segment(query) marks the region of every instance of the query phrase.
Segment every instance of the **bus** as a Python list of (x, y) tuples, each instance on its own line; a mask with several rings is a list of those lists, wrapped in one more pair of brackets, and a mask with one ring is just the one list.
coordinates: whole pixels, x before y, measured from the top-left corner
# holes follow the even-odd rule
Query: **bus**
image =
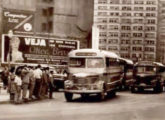
[(120, 58), (121, 64), (122, 66), (123, 64), (124, 71), (124, 75), (122, 81), (122, 83), (119, 89), (121, 90), (124, 89), (124, 90), (129, 89), (133, 81), (133, 72), (134, 64), (132, 60), (123, 58)]
[(67, 102), (72, 101), (73, 97), (73, 94), (79, 94), (82, 96), (80, 97), (91, 95), (89, 94), (94, 94), (98, 96), (100, 100), (104, 100), (104, 99), (106, 95), (111, 96), (116, 94), (116, 92), (117, 88), (121, 85), (121, 81), (123, 76), (123, 68), (120, 64), (120, 57), (116, 54), (112, 52), (105, 51), (92, 49), (78, 49), (80, 50), (75, 50), (71, 51), (68, 55), (69, 60), (68, 67), (68, 77), (64, 84), (64, 94)]
[(162, 71), (163, 73), (164, 71), (165, 66), (162, 64), (157, 62), (147, 61), (140, 61), (136, 63), (134, 67), (134, 81), (131, 86), (131, 92), (133, 93), (137, 91), (142, 92), (144, 89), (149, 88), (153, 88), (154, 92), (158, 93), (163, 91), (164, 81), (164, 79), (162, 75)]

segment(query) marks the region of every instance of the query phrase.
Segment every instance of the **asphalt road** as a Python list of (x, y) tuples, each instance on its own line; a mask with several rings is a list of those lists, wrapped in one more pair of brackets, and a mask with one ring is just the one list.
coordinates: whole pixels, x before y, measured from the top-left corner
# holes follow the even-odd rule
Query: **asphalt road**
[(94, 96), (90, 96), (88, 99), (84, 100), (79, 97), (81, 96), (76, 95), (73, 102), (66, 102), (64, 96), (62, 92), (58, 92), (54, 93), (54, 95), (55, 99), (30, 102), (25, 104), (17, 105), (10, 104), (9, 102), (1, 101), (0, 104), (0, 120), (165, 120), (165, 92), (164, 92), (160, 94), (155, 94), (149, 91), (143, 93), (139, 93), (133, 94), (132, 93), (128, 91), (123, 91), (125, 92), (117, 92), (117, 93), (116, 97), (106, 98), (106, 100), (101, 102), (97, 100), (98, 99)]

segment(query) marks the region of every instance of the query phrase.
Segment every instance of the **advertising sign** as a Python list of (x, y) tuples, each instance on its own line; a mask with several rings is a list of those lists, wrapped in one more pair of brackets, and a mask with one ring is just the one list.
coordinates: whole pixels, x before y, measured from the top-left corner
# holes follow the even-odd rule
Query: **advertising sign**
[[(3, 35), (2, 40), (2, 63), (7, 63), (10, 59), (10, 63), (23, 63), (42, 64), (47, 64), (60, 65), (67, 61), (67, 56), (70, 51), (79, 47), (79, 41), (73, 40), (68, 40), (56, 38), (47, 38), (30, 36), (26, 36), (14, 35), (10, 40), (9, 37), (7, 35)], [(10, 49), (9, 47), (10, 45)]]
[(5, 9), (3, 11), (3, 16), (2, 14), (3, 20), (3, 34), (7, 34), (9, 30), (13, 30), (14, 32), (14, 34), (25, 33), (25, 34), (30, 33), (34, 32), (33, 31), (34, 16), (34, 12), (30, 11), (17, 10), (13, 10)]

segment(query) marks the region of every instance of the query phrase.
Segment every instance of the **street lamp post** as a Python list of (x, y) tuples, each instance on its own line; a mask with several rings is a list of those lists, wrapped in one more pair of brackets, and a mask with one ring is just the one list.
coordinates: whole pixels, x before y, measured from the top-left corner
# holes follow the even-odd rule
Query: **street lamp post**
[(8, 31), (9, 43), (9, 47), (8, 60), (8, 66), (10, 70), (10, 66), (11, 56), (11, 43), (10, 43), (13, 36), (13, 31), (11, 30)]

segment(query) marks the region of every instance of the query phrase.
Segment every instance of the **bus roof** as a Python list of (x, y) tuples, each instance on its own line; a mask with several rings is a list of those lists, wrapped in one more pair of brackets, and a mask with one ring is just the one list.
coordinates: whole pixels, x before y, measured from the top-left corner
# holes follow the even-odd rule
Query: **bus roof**
[(116, 58), (120, 58), (117, 54), (113, 52), (100, 50), (94, 49), (80, 49), (76, 50), (71, 50), (73, 51), (69, 52), (69, 55), (68, 53), (69, 57), (73, 57), (71, 56), (75, 57), (79, 57), (86, 56), (91, 57), (91, 56), (95, 57), (93, 56), (98, 57), (107, 57)]
[(120, 60), (122, 60), (126, 62), (126, 64), (133, 65), (134, 64), (132, 60), (123, 58), (120, 58)]
[(136, 63), (136, 66), (154, 66), (165, 67), (162, 63), (158, 62), (146, 61), (140, 61)]

